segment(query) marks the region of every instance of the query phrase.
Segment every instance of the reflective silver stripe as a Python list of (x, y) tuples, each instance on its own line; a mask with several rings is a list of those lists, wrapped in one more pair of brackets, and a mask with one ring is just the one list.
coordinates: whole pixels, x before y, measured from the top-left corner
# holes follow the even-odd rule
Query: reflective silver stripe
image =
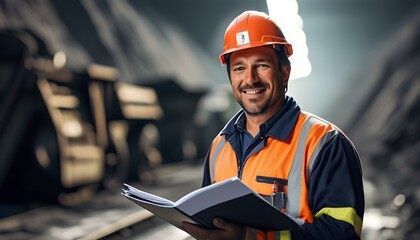
[(274, 232), (274, 240), (281, 240), (281, 231), (276, 231), (278, 232)]
[(226, 143), (226, 136), (222, 135), (224, 136), (221, 136), (221, 139), (215, 149), (210, 159), (209, 168), (211, 184), (212, 183), (215, 181), (215, 166), (216, 160), (219, 154), (223, 148)]
[(257, 230), (249, 227), (245, 228), (247, 229), (247, 240), (258, 240), (258, 234)]
[(305, 146), (309, 132), (313, 125), (317, 120), (312, 117), (309, 117), (302, 128), (299, 136), (298, 145), (295, 154), (291, 169), (289, 173), (288, 180), (288, 199), (287, 203), (286, 210), (290, 215), (297, 218), (300, 214), (300, 199), (302, 188), (302, 171), (304, 159)]
[(308, 174), (308, 178), (309, 178), (312, 172), (313, 166), (315, 164), (315, 160), (317, 157), (319, 153), (327, 142), (328, 142), (335, 136), (340, 133), (336, 130), (334, 130), (325, 134), (320, 140), (311, 156), (309, 161)]

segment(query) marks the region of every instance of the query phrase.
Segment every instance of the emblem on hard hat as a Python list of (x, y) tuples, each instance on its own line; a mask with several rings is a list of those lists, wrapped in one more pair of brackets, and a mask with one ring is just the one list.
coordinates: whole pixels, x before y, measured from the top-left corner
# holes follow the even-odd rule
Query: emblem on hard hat
[(238, 47), (240, 45), (246, 44), (251, 42), (250, 41), (248, 31), (242, 31), (244, 32), (240, 32), (236, 33), (236, 38)]

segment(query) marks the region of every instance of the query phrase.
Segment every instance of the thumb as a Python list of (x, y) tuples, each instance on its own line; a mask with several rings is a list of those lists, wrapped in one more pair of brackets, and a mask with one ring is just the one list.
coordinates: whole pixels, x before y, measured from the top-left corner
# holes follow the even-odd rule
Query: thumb
[(223, 230), (223, 226), (225, 225), (225, 220), (224, 220), (221, 218), (214, 218), (213, 222), (214, 226), (218, 228), (222, 228)]
[(228, 225), (227, 222), (227, 221), (222, 218), (214, 218), (213, 223), (216, 228), (218, 228), (223, 229), (227, 227), (226, 225)]

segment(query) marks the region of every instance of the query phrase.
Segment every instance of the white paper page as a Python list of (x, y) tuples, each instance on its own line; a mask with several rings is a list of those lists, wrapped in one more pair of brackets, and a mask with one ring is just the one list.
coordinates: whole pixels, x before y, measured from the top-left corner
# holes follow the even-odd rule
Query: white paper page
[(170, 207), (174, 206), (174, 202), (171, 201), (167, 199), (157, 196), (153, 194), (142, 191), (135, 188), (127, 184), (123, 184), (129, 189), (123, 189), (123, 194), (131, 197), (136, 198), (142, 201), (151, 203), (155, 205), (162, 206)]

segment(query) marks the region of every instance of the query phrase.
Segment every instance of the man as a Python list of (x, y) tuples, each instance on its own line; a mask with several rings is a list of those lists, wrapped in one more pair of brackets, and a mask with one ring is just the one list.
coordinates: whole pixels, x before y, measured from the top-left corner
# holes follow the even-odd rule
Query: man
[(364, 209), (364, 198), (361, 166), (356, 150), (348, 138), (334, 125), (318, 117), (302, 111), (292, 97), (286, 96), (289, 76), (291, 67), (288, 58), (292, 53), (292, 46), (286, 41), (282, 32), (275, 22), (264, 13), (253, 11), (246, 11), (233, 20), (226, 30), (224, 41), (224, 51), (220, 56), (221, 64), (226, 64), (233, 94), (242, 109), (228, 123), (213, 142), (205, 163), (203, 186), (237, 176), (250, 187), (264, 197), (270, 198), (273, 193), (273, 186), (277, 187), (282, 200), (273, 205), (286, 213), (298, 223), (301, 228), (292, 231), (264, 232), (218, 218), (214, 220), (215, 229), (209, 230), (185, 222), (182, 227), (195, 238), (208, 240), (237, 239), (360, 239)]

